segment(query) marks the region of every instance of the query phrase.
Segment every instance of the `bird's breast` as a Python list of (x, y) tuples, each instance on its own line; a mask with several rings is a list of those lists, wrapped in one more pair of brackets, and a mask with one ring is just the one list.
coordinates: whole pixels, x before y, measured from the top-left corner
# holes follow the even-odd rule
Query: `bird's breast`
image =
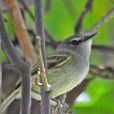
[(79, 61), (76, 60), (69, 62), (65, 65), (63, 67), (49, 70), (49, 82), (52, 86), (52, 97), (56, 97), (67, 92), (71, 90), (83, 81), (87, 74), (89, 69), (89, 62), (85, 60), (86, 61)]

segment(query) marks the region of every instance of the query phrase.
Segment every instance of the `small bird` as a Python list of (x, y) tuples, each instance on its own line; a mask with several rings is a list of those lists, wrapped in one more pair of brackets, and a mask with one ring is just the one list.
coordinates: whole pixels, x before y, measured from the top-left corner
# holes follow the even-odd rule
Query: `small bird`
[[(73, 35), (69, 37), (65, 40), (60, 43), (57, 48), (55, 52), (55, 54), (50, 57), (47, 58), (48, 72), (47, 70), (48, 77), (48, 81), (51, 86), (51, 98), (55, 98), (61, 95), (70, 91), (75, 87), (81, 83), (86, 77), (87, 74), (89, 70), (89, 59), (91, 51), (91, 46), (92, 42), (91, 38), (93, 38), (98, 33), (94, 32), (89, 33), (81, 34), (77, 35)], [(37, 100), (41, 100), (40, 92), (40, 88), (42, 88), (36, 84), (37, 78), (37, 65), (34, 65), (31, 72), (32, 76), (32, 92), (31, 94), (32, 98), (36, 99)], [(1, 110), (3, 111), (16, 99), (20, 98), (21, 96), (21, 86), (20, 86), (2, 103)]]

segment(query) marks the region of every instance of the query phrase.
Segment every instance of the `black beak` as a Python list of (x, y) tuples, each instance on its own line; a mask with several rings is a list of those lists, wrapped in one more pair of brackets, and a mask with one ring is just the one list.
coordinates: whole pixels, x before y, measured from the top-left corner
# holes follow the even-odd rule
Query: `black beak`
[(97, 35), (97, 32), (93, 32), (91, 33), (87, 33), (83, 35), (82, 42), (85, 41), (89, 40), (90, 39), (95, 38), (93, 37)]

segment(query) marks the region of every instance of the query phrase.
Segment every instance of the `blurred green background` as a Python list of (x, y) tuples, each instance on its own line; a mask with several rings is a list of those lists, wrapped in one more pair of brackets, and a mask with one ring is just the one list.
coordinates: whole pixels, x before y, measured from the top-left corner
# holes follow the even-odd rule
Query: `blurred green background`
[[(54, 37), (55, 40), (63, 40), (74, 33), (74, 28), (77, 21), (82, 11), (84, 11), (85, 4), (87, 3), (87, 0), (51, 0), (50, 9), (46, 12), (45, 10), (44, 17), (44, 25), (47, 32)], [(74, 113), (75, 114), (114, 114), (114, 81), (112, 80), (105, 79), (99, 78), (95, 78), (94, 80), (90, 82), (88, 86), (82, 95), (77, 99), (75, 103), (71, 109)], [(85, 32), (91, 27), (107, 13), (110, 9), (114, 7), (114, 0), (93, 0), (93, 7), (91, 12), (89, 12), (84, 20), (82, 30), (80, 31)], [(97, 30), (99, 34), (98, 35), (96, 39), (94, 39), (93, 44), (100, 44), (104, 45), (113, 46), (114, 44), (114, 19), (111, 19), (108, 23), (104, 24), (101, 28)], [(91, 56), (90, 61), (91, 59), (91, 64), (102, 65), (100, 64), (107, 65), (113, 67), (114, 67), (114, 53), (102, 51), (92, 50)], [(12, 23), (7, 13), (4, 13), (4, 17), (6, 21), (6, 27), (8, 31), (9, 35), (13, 41), (15, 37), (14, 32), (12, 25)], [(26, 12), (25, 15), (25, 21), (27, 28), (34, 30), (34, 22), (31, 18)], [(5, 55), (1, 49), (0, 51), (0, 62), (4, 61), (5, 59)], [(34, 14), (34, 6), (30, 5), (28, 6), (33, 14)], [(46, 0), (44, 0), (44, 8), (46, 4)], [(50, 48), (47, 52), (48, 53), (50, 52)]]

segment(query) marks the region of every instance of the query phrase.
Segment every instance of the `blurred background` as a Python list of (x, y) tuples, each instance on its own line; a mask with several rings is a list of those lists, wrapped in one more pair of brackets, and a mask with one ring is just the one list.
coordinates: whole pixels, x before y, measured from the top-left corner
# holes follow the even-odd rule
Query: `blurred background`
[[(83, 20), (81, 27), (81, 33), (85, 32), (89, 29), (111, 10), (114, 6), (114, 0), (43, 0), (44, 4), (44, 28), (45, 26), (46, 35), (47, 55), (51, 55), (53, 52), (58, 42), (56, 41), (60, 41), (75, 33), (79, 33), (77, 29), (76, 28), (79, 21), (81, 17), (81, 15), (84, 15)], [(89, 81), (83, 88), (80, 93), (76, 96), (76, 100), (74, 96), (73, 102), (70, 109), (75, 114), (114, 114), (114, 83), (113, 78), (109, 79), (100, 77), (98, 72), (98, 75), (94, 76), (93, 75), (94, 79), (90, 80)], [(102, 65), (102, 68), (103, 67), (107, 66), (114, 70), (114, 19), (111, 19), (97, 30), (99, 34), (96, 36), (98, 37), (93, 40), (93, 45), (98, 46), (111, 47), (111, 49), (103, 48), (104, 49), (98, 48), (93, 48), (92, 51), (90, 61), (92, 66), (93, 65)], [(33, 2), (29, 0), (21, 1), (23, 0), (18, 0), (27, 29), (30, 35), (30, 39), (29, 39), (33, 44), (35, 43), (35, 39), (34, 37), (35, 33), (34, 16), (34, 7), (32, 3)], [(8, 33), (10, 37), (20, 55), (23, 57), (23, 53), (17, 40), (14, 31), (11, 20), (7, 12), (7, 8), (3, 4), (4, 14), (5, 26), (6, 26)], [(0, 48), (0, 61), (1, 63), (5, 61), (6, 62), (7, 61), (5, 53)], [(4, 3), (2, 2), (4, 1), (0, 0), (0, 4)], [(102, 75), (108, 74), (107, 72), (103, 72), (104, 74)], [(112, 76), (114, 77), (114, 72)]]

